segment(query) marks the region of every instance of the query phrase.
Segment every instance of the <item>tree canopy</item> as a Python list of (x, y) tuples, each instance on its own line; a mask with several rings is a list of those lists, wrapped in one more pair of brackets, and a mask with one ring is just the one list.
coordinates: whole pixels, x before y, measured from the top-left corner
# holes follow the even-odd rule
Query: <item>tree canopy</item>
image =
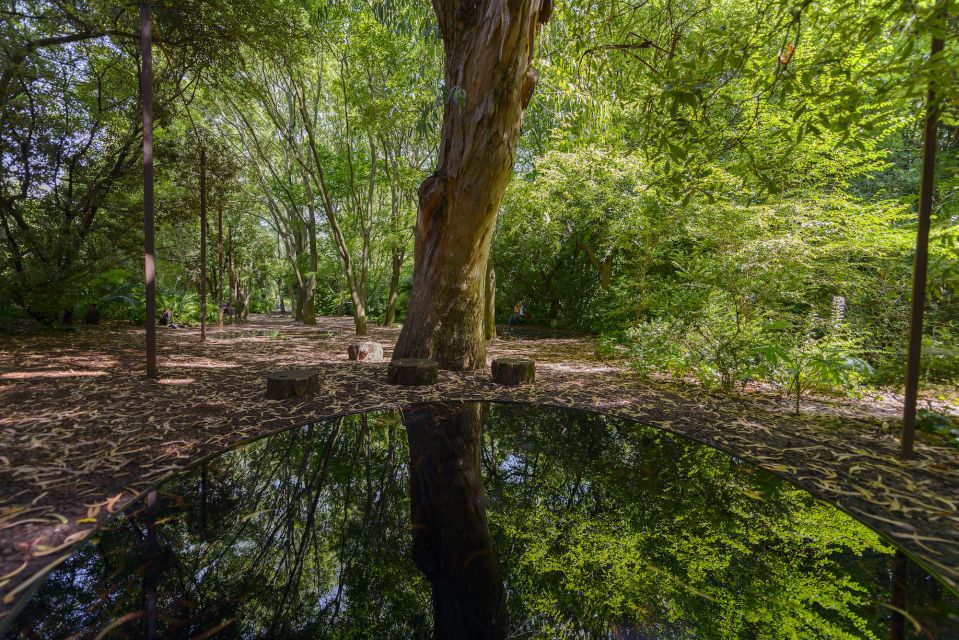
[[(209, 234), (207, 285), (212, 315), (283, 310), (309, 325), (319, 313), (352, 315), (358, 335), (372, 322), (405, 324), (399, 352), (438, 358), (451, 368), (482, 366), (483, 314), (504, 323), (519, 304), (533, 322), (598, 334), (606, 352), (631, 358), (639, 374), (665, 373), (731, 389), (757, 382), (775, 384), (799, 397), (811, 389), (853, 391), (865, 384), (899, 384), (905, 348), (925, 91), (936, 84), (942, 104), (923, 374), (929, 381), (954, 382), (959, 372), (959, 209), (957, 203), (957, 51), (953, 3), (650, 0), (519, 4), (536, 14), (520, 36), (492, 2), (471, 36), (445, 13), (457, 3), (293, 1), (239, 2), (151, 2), (154, 15), (159, 306), (192, 323), (199, 316), (199, 156), (205, 151)], [(81, 317), (143, 321), (139, 170), (140, 123), (135, 4), (92, 1), (7, 0), (0, 8), (0, 317), (57, 324)], [(946, 37), (945, 51), (929, 57), (929, 38)]]

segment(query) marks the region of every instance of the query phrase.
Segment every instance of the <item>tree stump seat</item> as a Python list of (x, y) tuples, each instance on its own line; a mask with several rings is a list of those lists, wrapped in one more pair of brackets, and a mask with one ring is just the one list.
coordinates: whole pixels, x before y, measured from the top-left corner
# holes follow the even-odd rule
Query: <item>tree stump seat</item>
[(377, 362), (383, 360), (383, 347), (380, 343), (369, 340), (354, 340), (348, 344), (347, 350), (348, 358), (354, 361), (366, 361)]
[(319, 390), (318, 372), (306, 369), (290, 369), (267, 373), (267, 388), (266, 395), (267, 399), (280, 400), (292, 397), (304, 396), (315, 393)]
[(439, 367), (436, 361), (424, 359), (395, 359), (389, 365), (387, 375), (388, 383), (405, 386), (430, 385), (436, 383)]
[(534, 360), (527, 358), (503, 357), (501, 358), (495, 358), (492, 362), (492, 378), (494, 382), (504, 385), (515, 386), (535, 382), (535, 364)]

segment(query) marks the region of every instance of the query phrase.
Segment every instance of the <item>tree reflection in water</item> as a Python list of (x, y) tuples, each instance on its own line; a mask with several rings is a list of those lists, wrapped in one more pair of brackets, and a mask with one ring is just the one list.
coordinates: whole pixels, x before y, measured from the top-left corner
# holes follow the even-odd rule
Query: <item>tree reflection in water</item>
[(959, 606), (940, 584), (860, 524), (787, 483), (720, 452), (626, 421), (551, 409), (466, 403), (428, 405), (326, 421), (255, 442), (206, 462), (168, 482), (84, 546), (45, 581), (3, 637), (314, 638), (920, 638), (959, 638)]
[(500, 639), (506, 637), (505, 591), (488, 526), (481, 463), (483, 429), (482, 420), (483, 405), (463, 404), (439, 411), (432, 405), (417, 406), (403, 411), (410, 451), (410, 484), (412, 535), (412, 556), (416, 565), (430, 580), (431, 585), (435, 638), (440, 639)]

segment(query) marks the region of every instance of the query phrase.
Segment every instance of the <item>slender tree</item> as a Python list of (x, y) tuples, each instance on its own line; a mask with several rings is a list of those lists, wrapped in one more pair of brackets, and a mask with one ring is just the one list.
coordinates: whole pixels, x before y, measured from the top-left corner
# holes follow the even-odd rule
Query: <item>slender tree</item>
[(217, 202), (217, 271), (217, 291), (218, 319), (219, 329), (223, 330), (223, 303), (224, 267), (223, 240), (223, 204), (222, 193)]
[(142, 63), (141, 86), (143, 121), (144, 177), (144, 233), (146, 320), (146, 370), (148, 378), (154, 378), (158, 375), (156, 357), (155, 254), (153, 150), (153, 114), (151, 14), (149, 6), (145, 3), (140, 3), (140, 40)]
[(446, 369), (471, 369), (485, 366), (484, 308), (487, 263), (494, 224), (516, 157), (522, 113), (531, 98), (539, 74), (532, 65), (535, 40), (539, 27), (548, 21), (552, 7), (552, 0), (476, 0), (434, 0), (433, 4), (443, 38), (445, 54), (444, 79), (447, 92), (437, 170), (421, 184), (415, 235), (413, 288), (408, 315), (394, 353), (394, 358), (419, 357), (435, 359)]
[[(926, 102), (918, 214), (918, 224), (913, 281), (911, 314), (900, 455), (904, 458), (912, 457), (917, 408), (917, 402), (920, 370), (921, 348), (927, 276), (929, 237), (935, 180), (936, 153), (938, 145), (939, 106), (936, 84), (930, 79)], [(945, 47), (942, 35), (933, 34), (931, 45), (930, 62), (934, 63)]]
[(201, 228), (200, 251), (200, 296), (201, 328), (200, 341), (204, 342), (206, 338), (206, 312), (207, 308), (206, 287), (207, 274), (206, 253), (207, 237), (206, 184), (206, 167), (205, 146), (201, 141), (200, 150), (200, 224)]

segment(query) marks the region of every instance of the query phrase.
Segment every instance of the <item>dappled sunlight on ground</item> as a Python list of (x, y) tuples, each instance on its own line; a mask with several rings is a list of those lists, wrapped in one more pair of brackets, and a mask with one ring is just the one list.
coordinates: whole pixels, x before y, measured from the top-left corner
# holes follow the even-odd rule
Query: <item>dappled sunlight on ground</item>
[(56, 370), (36, 370), (11, 372), (0, 374), (0, 379), (9, 380), (26, 380), (38, 378), (61, 378), (84, 377), (95, 377), (108, 375), (108, 372), (99, 370), (93, 371), (58, 370)]
[[(0, 521), (0, 594), (16, 589), (43, 564), (60, 559), (56, 550), (159, 479), (200, 457), (251, 437), (330, 415), (398, 406), (417, 401), (460, 399), (520, 401), (594, 410), (634, 418), (732, 452), (795, 481), (897, 539), (931, 564), (951, 565), (950, 580), (959, 580), (959, 469), (956, 452), (920, 445), (918, 460), (906, 464), (895, 461), (896, 441), (881, 420), (862, 420), (862, 405), (848, 403), (840, 410), (793, 417), (770, 397), (716, 397), (692, 386), (638, 380), (615, 363), (597, 358), (591, 338), (577, 335), (527, 337), (506, 331), (488, 346), (488, 356), (530, 356), (539, 363), (535, 385), (503, 388), (491, 382), (489, 371), (441, 372), (436, 386), (409, 388), (386, 385), (386, 363), (357, 363), (347, 360), (346, 345), (354, 336), (350, 318), (320, 318), (316, 327), (296, 325), (284, 318), (257, 318), (240, 326), (211, 331), (208, 342), (200, 344), (198, 329), (161, 330), (158, 335), (160, 379), (148, 382), (143, 376), (142, 331), (128, 328), (82, 327), (70, 335), (0, 338)], [(320, 391), (313, 397), (274, 402), (264, 400), (265, 374), (272, 369), (307, 367), (320, 372)], [(372, 326), (369, 337), (382, 343), (388, 359), (399, 330)]]
[(615, 373), (621, 371), (617, 367), (607, 366), (596, 366), (585, 363), (562, 363), (546, 363), (541, 366), (539, 370), (548, 369), (564, 373)]

